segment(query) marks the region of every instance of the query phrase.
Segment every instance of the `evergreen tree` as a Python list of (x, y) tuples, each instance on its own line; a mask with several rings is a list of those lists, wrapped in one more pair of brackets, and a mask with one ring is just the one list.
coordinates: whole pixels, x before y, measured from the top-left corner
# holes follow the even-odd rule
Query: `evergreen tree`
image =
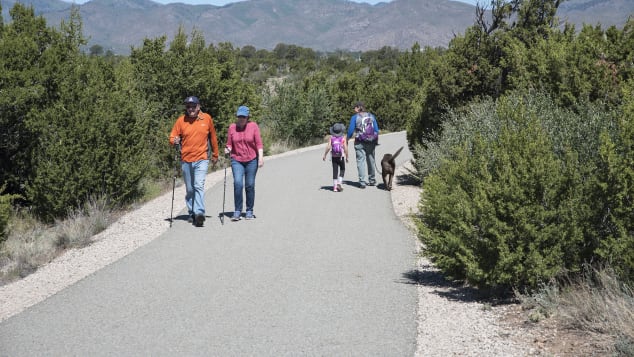
[(37, 141), (37, 137), (26, 124), (30, 116), (45, 107), (50, 99), (54, 98), (56, 90), (47, 71), (50, 47), (59, 35), (47, 27), (44, 18), (35, 16), (33, 8), (16, 3), (10, 10), (11, 23), (1, 25), (0, 38), (0, 102), (0, 178), (0, 183), (6, 184), (7, 193), (24, 194), (25, 185), (34, 172), (31, 164), (32, 150)]
[(142, 148), (144, 141), (136, 121), (140, 117), (129, 97), (119, 89), (112, 66), (99, 57), (90, 58), (80, 52), (80, 46), (86, 42), (81, 35), (81, 21), (74, 11), (68, 23), (62, 22), (62, 36), (51, 48), (52, 57), (65, 59), (55, 65), (57, 98), (46, 107), (30, 116), (28, 125), (36, 133), (37, 143), (32, 160), (34, 174), (27, 188), (27, 196), (34, 206), (34, 210), (42, 219), (49, 221), (66, 215), (68, 211), (82, 206), (89, 198), (104, 197), (114, 205), (127, 203), (139, 197), (140, 193), (139, 183), (145, 172), (146, 162)]
[(273, 138), (299, 146), (303, 146), (320, 141), (328, 131), (328, 127), (341, 119), (333, 115), (331, 100), (325, 88), (320, 85), (320, 81), (313, 78), (291, 78), (276, 85), (273, 92), (268, 94), (265, 104), (268, 110), (263, 122), (264, 126), (269, 129)]

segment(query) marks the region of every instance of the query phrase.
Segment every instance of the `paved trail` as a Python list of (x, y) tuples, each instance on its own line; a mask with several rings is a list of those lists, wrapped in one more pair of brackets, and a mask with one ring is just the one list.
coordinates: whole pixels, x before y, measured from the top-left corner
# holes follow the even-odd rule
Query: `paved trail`
[[(217, 216), (222, 206), (222, 182), (210, 188), (206, 195), (208, 219), (204, 228), (195, 228), (180, 218), (169, 231), (125, 257), (0, 324), (0, 356), (188, 355), (243, 356), (413, 356), (416, 349), (416, 287), (403, 275), (416, 267), (415, 245), (404, 226), (394, 214), (388, 192), (375, 187), (362, 190), (355, 186), (357, 175), (353, 152), (347, 167), (347, 182), (342, 193), (331, 192), (331, 162), (321, 160), (323, 146), (267, 161), (256, 177), (256, 220), (221, 223)], [(382, 136), (376, 159), (407, 144), (403, 132)], [(233, 207), (231, 173), (228, 169), (226, 208), (227, 214)], [(399, 165), (412, 157), (406, 147), (397, 160)]]

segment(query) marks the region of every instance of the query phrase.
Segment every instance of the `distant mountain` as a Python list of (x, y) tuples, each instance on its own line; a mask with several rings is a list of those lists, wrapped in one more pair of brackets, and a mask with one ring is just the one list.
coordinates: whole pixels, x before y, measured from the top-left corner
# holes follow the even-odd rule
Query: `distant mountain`
[(594, 25), (601, 24), (604, 29), (612, 25), (622, 28), (629, 16), (634, 16), (634, 1), (630, 0), (569, 0), (562, 3), (559, 8), (558, 14), (560, 21), (564, 21), (576, 24), (576, 28), (579, 30), (584, 23)]
[[(140, 46), (144, 38), (154, 38), (164, 35), (171, 40), (181, 25), (189, 35), (194, 28), (201, 32), (208, 43), (230, 42), (239, 47), (251, 45), (257, 48), (272, 49), (279, 43), (292, 44), (327, 51), (341, 49), (354, 51), (376, 49), (386, 46), (403, 49), (410, 48), (416, 41), (422, 46), (446, 46), (454, 35), (463, 33), (475, 21), (475, 6), (448, 0), (400, 0), (374, 5), (356, 3), (348, 0), (249, 0), (222, 6), (173, 4), (163, 5), (150, 0), (91, 0), (79, 7), (83, 22), (85, 36), (89, 38), (89, 45), (98, 44), (117, 53), (128, 54), (131, 46)], [(558, 15), (561, 19), (580, 25), (584, 23), (622, 26), (634, 11), (634, 0), (568, 0), (561, 5)], [(68, 18), (72, 4), (61, 0), (0, 0), (5, 21), (9, 20), (8, 11), (16, 1), (33, 6), (37, 14), (46, 17), (49, 26), (57, 26), (63, 18)]]

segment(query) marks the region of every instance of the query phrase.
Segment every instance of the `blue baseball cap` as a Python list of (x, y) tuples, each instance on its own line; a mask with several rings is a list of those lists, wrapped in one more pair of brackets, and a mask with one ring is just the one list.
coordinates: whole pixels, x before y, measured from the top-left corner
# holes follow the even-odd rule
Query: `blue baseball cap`
[(236, 116), (243, 116), (248, 117), (250, 112), (249, 108), (246, 106), (240, 106), (237, 111)]
[(200, 104), (199, 99), (195, 96), (189, 96), (184, 100), (184, 104)]

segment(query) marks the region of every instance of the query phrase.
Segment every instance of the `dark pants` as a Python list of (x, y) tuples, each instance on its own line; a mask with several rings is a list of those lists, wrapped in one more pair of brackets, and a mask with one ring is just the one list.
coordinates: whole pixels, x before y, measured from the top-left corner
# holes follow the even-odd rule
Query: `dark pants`
[(332, 157), (332, 159), (333, 179), (337, 179), (339, 177), (344, 177), (345, 169), (345, 159), (342, 157)]

